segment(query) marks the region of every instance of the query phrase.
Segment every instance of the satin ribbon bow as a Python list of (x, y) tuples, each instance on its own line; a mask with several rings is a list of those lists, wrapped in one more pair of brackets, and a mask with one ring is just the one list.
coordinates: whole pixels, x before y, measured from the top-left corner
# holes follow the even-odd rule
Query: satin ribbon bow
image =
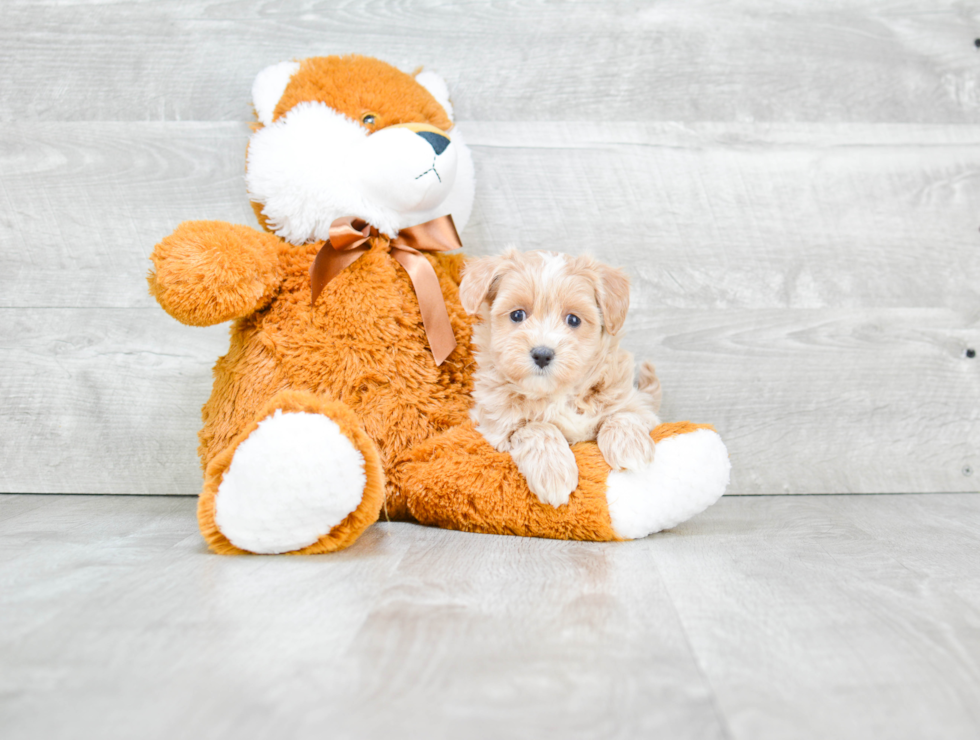
[(370, 249), (369, 240), (373, 237), (387, 240), (393, 256), (408, 273), (419, 303), (424, 329), (437, 366), (441, 364), (457, 346), (437, 274), (421, 251), (436, 252), (453, 250), (462, 246), (451, 216), (447, 215), (400, 230), (394, 239), (389, 239), (364, 221), (353, 217), (338, 218), (331, 224), (328, 240), (318, 252), (310, 270), (312, 300), (314, 304), (323, 288), (335, 277)]

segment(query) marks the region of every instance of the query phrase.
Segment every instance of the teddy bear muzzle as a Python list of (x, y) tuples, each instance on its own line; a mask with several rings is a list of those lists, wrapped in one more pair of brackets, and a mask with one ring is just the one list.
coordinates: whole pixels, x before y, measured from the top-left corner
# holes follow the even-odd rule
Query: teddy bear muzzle
[(390, 126), (373, 133), (364, 140), (359, 159), (359, 171), (362, 193), (372, 201), (401, 213), (424, 212), (435, 208), (447, 198), (454, 186), (457, 169), (457, 151), (447, 133), (427, 124), (411, 123)]
[(364, 127), (322, 103), (315, 101), (297, 105), (283, 116), (253, 134), (248, 148), (246, 182), (251, 200), (262, 205), (262, 212), (274, 233), (295, 244), (327, 238), (330, 223), (337, 218), (351, 216), (363, 218), (384, 233), (393, 235), (401, 228), (450, 212), (448, 202), (456, 184), (461, 144), (454, 143), (447, 132), (429, 124), (418, 122), (391, 125), (369, 134)]
[(436, 155), (441, 155), (451, 142), (451, 138), (447, 132), (429, 124), (421, 123), (405, 123), (393, 125), (380, 130), (390, 130), (402, 128), (406, 129), (416, 134), (429, 143)]

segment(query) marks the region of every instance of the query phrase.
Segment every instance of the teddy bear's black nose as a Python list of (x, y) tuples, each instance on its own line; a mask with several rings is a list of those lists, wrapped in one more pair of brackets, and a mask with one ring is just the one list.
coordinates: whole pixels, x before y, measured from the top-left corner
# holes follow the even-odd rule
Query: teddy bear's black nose
[(538, 367), (543, 368), (547, 366), (552, 360), (555, 354), (551, 348), (541, 346), (533, 348), (530, 352), (532, 358)]
[(446, 148), (449, 145), (450, 141), (447, 137), (437, 133), (428, 131), (421, 131), (416, 133), (428, 142), (432, 147), (436, 155), (440, 155)]

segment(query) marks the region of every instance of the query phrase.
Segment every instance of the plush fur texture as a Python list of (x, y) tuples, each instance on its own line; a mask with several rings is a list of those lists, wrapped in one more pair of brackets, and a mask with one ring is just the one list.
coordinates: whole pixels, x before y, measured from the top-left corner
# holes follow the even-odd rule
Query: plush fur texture
[[(511, 531), (537, 536), (614, 539), (605, 497), (608, 467), (594, 444), (575, 448), (581, 483), (567, 506), (542, 512), (506, 453), (495, 453), (467, 423), (473, 374), (472, 319), (462, 308), (459, 293), (463, 256), (443, 253), (425, 255), (438, 278), (458, 347), (437, 367), (427, 343), (416, 296), (407, 273), (390, 255), (386, 237), (371, 237), (368, 251), (331, 281), (312, 304), (309, 271), (332, 217), (361, 217), (383, 232), (451, 213), (462, 231), (473, 201), (472, 161), (452, 120), (445, 83), (429, 73), (420, 81), (375, 59), (352, 56), (316, 58), (277, 65), (259, 74), (253, 89), (258, 124), (250, 146), (246, 176), (258, 222), (268, 233), (220, 222), (187, 222), (154, 248), (148, 286), (163, 308), (184, 324), (207, 325), (232, 320), (229, 351), (215, 364), (213, 393), (203, 408), (199, 451), (205, 477), (198, 510), (199, 527), (214, 552), (327, 553), (350, 545), (378, 516), (458, 525), (468, 505), (462, 495), (478, 500), (486, 531)], [(430, 190), (432, 172), (418, 172), (430, 181), (422, 191), (404, 177), (420, 162), (450, 184)], [(470, 490), (454, 488), (448, 472), (456, 460)], [(465, 439), (446, 448), (443, 435), (458, 429)], [(427, 488), (429, 480), (447, 482), (445, 491)], [(455, 147), (455, 176), (449, 158), (441, 159)]]
[(464, 308), (471, 312), (481, 309), (481, 320), (474, 332), (478, 369), (475, 377), (471, 417), (480, 432), (499, 452), (510, 452), (531, 490), (543, 501), (556, 506), (566, 503), (578, 480), (575, 460), (567, 444), (596, 439), (607, 462), (615, 469), (636, 470), (652, 463), (655, 450), (649, 434), (658, 425), (659, 385), (651, 364), (643, 365), (643, 391), (635, 386), (633, 356), (619, 346), (619, 336), (629, 304), (629, 280), (623, 272), (599, 263), (589, 256), (572, 257), (552, 252), (519, 252), (511, 249), (501, 256), (472, 261), (466, 268), (460, 290)]
[(429, 71), (421, 71), (415, 75), (415, 80), (424, 87), (425, 87), (441, 106), (451, 121), (454, 121), (454, 110), (449, 95), (448, 87), (443, 79), (438, 75)]
[[(401, 229), (451, 212), (458, 227), (467, 222), (473, 198), (473, 163), (468, 149), (438, 99), (449, 99), (445, 84), (435, 73), (423, 73), (423, 81), (437, 93), (436, 97), (412, 77), (376, 59), (352, 56), (316, 58), (276, 65), (260, 73), (253, 88), (255, 110), (263, 126), (252, 138), (249, 148), (246, 182), (251, 200), (260, 204), (265, 226), (294, 245), (327, 238), (332, 220), (351, 215), (365, 220), (391, 237)], [(439, 148), (419, 134), (420, 125), (444, 138), (448, 145)], [(288, 76), (279, 100), (273, 105), (270, 98)], [(271, 119), (265, 114), (272, 105)]]
[[(471, 532), (596, 541), (635, 539), (678, 523), (672, 508), (684, 509), (693, 492), (699, 511), (715, 501), (725, 491), (712, 484), (709, 491), (699, 488), (701, 458), (696, 453), (704, 441), (699, 438), (687, 447), (690, 454), (669, 465), (678, 480), (690, 481), (693, 488), (676, 497), (670, 488), (655, 488), (655, 476), (648, 470), (619, 474), (631, 477), (631, 496), (618, 510), (615, 525), (607, 501), (607, 482), (611, 472), (596, 444), (588, 442), (571, 446), (579, 473), (578, 486), (566, 505), (555, 507), (541, 502), (531, 493), (509, 453), (496, 452), (470, 422), (418, 445), (404, 456), (393, 472), (408, 497), (411, 514), (420, 522), (433, 526)], [(704, 429), (706, 434), (717, 436), (710, 426), (683, 422), (661, 424), (650, 436), (659, 445)], [(640, 506), (645, 500), (667, 512), (666, 518), (643, 510), (635, 525), (626, 510), (627, 505)], [(661, 457), (669, 461), (673, 456), (669, 452)]]
[[(364, 431), (357, 416), (342, 402), (324, 400), (308, 393), (284, 391), (270, 399), (251, 422), (247, 423), (230, 444), (211, 460), (206, 471), (204, 485), (198, 504), (198, 518), (202, 533), (212, 551), (221, 554), (272, 553), (289, 552), (293, 554), (322, 554), (342, 549), (353, 543), (368, 526), (376, 521), (383, 504), (385, 492), (385, 478), (378, 452), (373, 442)], [(245, 522), (237, 522), (236, 534), (244, 535), (238, 542), (252, 546), (247, 550), (236, 546), (221, 529), (217, 508), (217, 498), (223, 482), (239, 448), (259, 430), (259, 426), (283, 414), (317, 415), (336, 426), (337, 431), (346, 438), (345, 451), (351, 445), (361, 459), (360, 465), (364, 478), (356, 482), (361, 500), (353, 511), (309, 544), (301, 546), (295, 544), (297, 533), (311, 512), (310, 507), (301, 507), (293, 491), (278, 487), (266, 494), (275, 499), (284, 495), (291, 499), (291, 505), (276, 510), (264, 504), (259, 512), (240, 511), (235, 514)], [(267, 515), (272, 511), (275, 517), (271, 527), (263, 527), (263, 518), (255, 513)], [(315, 514), (324, 510), (322, 500), (314, 500), (312, 509)], [(313, 524), (318, 530), (324, 519)]]
[[(663, 425), (653, 432), (659, 450), (652, 464), (636, 470), (610, 472), (607, 481), (607, 498), (612, 525), (618, 536), (627, 539), (635, 539), (673, 527), (706, 509), (723, 494), (729, 482), (731, 464), (725, 447), (716, 431), (706, 425), (687, 433), (665, 437), (662, 430), (671, 425)], [(652, 493), (670, 491), (668, 496)]]
[[(462, 182), (472, 180), (472, 167), (468, 151), (446, 133), (439, 133), (440, 138), (450, 143), (438, 152), (412, 125), (390, 126), (374, 133), (318, 101), (302, 103), (251, 137), (246, 182), (251, 198), (263, 204), (262, 212), (270, 229), (291, 243), (328, 239), (331, 222), (342, 215), (356, 215), (392, 237), (402, 228), (431, 219), (437, 211), (450, 212), (461, 223), (465, 223), (469, 214), (460, 204), (445, 204), (455, 187), (458, 169), (465, 170)], [(435, 134), (434, 127), (426, 126), (424, 130)]]
[(251, 315), (267, 306), (281, 287), (284, 274), (279, 258), (281, 242), (278, 238), (246, 227), (215, 221), (194, 221), (183, 223), (170, 235), (157, 245), (150, 257), (154, 267), (148, 278), (150, 292), (165, 310), (182, 323), (195, 326), (207, 326)]
[[(284, 413), (278, 410), (258, 423), (258, 427), (239, 445), (218, 489), (214, 521), (233, 545), (253, 552), (274, 554), (307, 547), (328, 533), (361, 504), (366, 481), (364, 457), (329, 416), (320, 413), (300, 412)], [(270, 490), (278, 491), (276, 496), (268, 496)]]
[(267, 67), (258, 74), (253, 84), (252, 91), (253, 108), (260, 125), (267, 126), (272, 123), (276, 107), (292, 77), (300, 66), (298, 62), (284, 61)]
[[(462, 256), (457, 254), (426, 254), (438, 277), (459, 347), (437, 368), (428, 347), (415, 294), (407, 274), (388, 252), (384, 239), (371, 239), (371, 249), (328, 285), (311, 307), (309, 268), (323, 241), (315, 241), (317, 227), (339, 215), (372, 216), (342, 203), (336, 210), (289, 232), (290, 239), (223, 222), (186, 222), (156, 246), (151, 257), (150, 291), (173, 317), (190, 325), (208, 325), (234, 319), (229, 350), (216, 364), (214, 390), (204, 409), (199, 451), (202, 465), (213, 476), (227, 468), (245, 433), (269, 413), (270, 399), (295, 390), (316, 399), (341, 402), (371, 441), (382, 468), (414, 443), (465, 421), (472, 375), (471, 320), (457, 302)], [(273, 110), (268, 128), (260, 126), (249, 147), (277, 125), (284, 129), (291, 109), (315, 110), (361, 140), (380, 141), (386, 136), (414, 150), (428, 149), (428, 168), (435, 153), (429, 143), (405, 126), (388, 131), (395, 124), (451, 128), (451, 119), (428, 91), (411, 77), (379, 61), (363, 57), (340, 57), (289, 63), (261, 73), (254, 87), (259, 123)], [(472, 170), (467, 177), (457, 176), (442, 205), (441, 213), (452, 212), (459, 228), (464, 228), (472, 200)], [(215, 550), (237, 552), (213, 521), (214, 506), (202, 506), (202, 528)], [(321, 173), (334, 191), (345, 191), (350, 203), (371, 201), (340, 172), (327, 167)], [(407, 518), (406, 502), (397, 490), (390, 490), (384, 509), (389, 518)], [(327, 151), (345, 147), (349, 141), (330, 129), (315, 144)], [(277, 141), (286, 160), (296, 146), (288, 138)], [(369, 112), (375, 117), (372, 125), (356, 122)], [(278, 184), (288, 191), (291, 181), (287, 173)], [(276, 223), (264, 217), (259, 222), (271, 231)], [(282, 84), (281, 98), (273, 106), (271, 99)], [(299, 130), (299, 141), (309, 141), (310, 133)], [(266, 154), (275, 160), (276, 141)], [(209, 476), (205, 489), (216, 486)], [(250, 155), (248, 177), (255, 161)], [(303, 221), (294, 213), (293, 224)]]
[[(357, 415), (364, 429), (376, 443), (384, 467), (409, 446), (466, 420), (473, 362), (470, 346), (470, 319), (457, 303), (460, 255), (429, 255), (440, 281), (454, 331), (460, 346), (437, 368), (429, 350), (417, 303), (408, 275), (390, 256), (381, 240), (373, 240), (373, 248), (332, 281), (311, 308), (309, 269), (319, 244), (297, 247), (281, 242), (279, 261), (286, 276), (277, 299), (264, 310), (238, 321), (233, 328), (230, 351), (215, 365), (215, 388), (203, 411), (200, 453), (204, 464), (227, 447), (275, 393), (288, 389), (307, 391), (319, 397), (342, 401)], [(401, 519), (407, 512), (399, 492), (392, 490), (388, 505), (388, 516)]]

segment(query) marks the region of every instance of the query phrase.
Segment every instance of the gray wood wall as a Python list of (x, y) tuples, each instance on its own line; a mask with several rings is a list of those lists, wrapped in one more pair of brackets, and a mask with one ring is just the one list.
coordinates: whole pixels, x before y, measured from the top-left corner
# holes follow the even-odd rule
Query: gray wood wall
[(627, 268), (635, 281), (628, 345), (657, 363), (665, 387), (665, 416), (714, 422), (731, 448), (734, 493), (976, 491), (980, 477), (980, 360), (967, 354), (980, 348), (980, 53), (980, 3), (946, 0), (789, 2), (686, 0), (638, 3), (264, 2), (4, 0), (0, 25), (0, 484), (2, 492), (196, 493), (200, 479), (195, 452), (200, 407), (210, 391), (210, 367), (227, 345), (227, 328), (192, 329), (173, 322), (147, 295), (144, 279), (152, 246), (184, 219), (209, 217), (254, 225), (242, 178), (252, 78), (264, 65), (290, 58), (350, 51), (376, 55), (409, 70), (423, 64), (445, 76), (477, 163), (477, 201), (464, 241), (470, 254), (488, 254), (510, 244), (586, 252)]

